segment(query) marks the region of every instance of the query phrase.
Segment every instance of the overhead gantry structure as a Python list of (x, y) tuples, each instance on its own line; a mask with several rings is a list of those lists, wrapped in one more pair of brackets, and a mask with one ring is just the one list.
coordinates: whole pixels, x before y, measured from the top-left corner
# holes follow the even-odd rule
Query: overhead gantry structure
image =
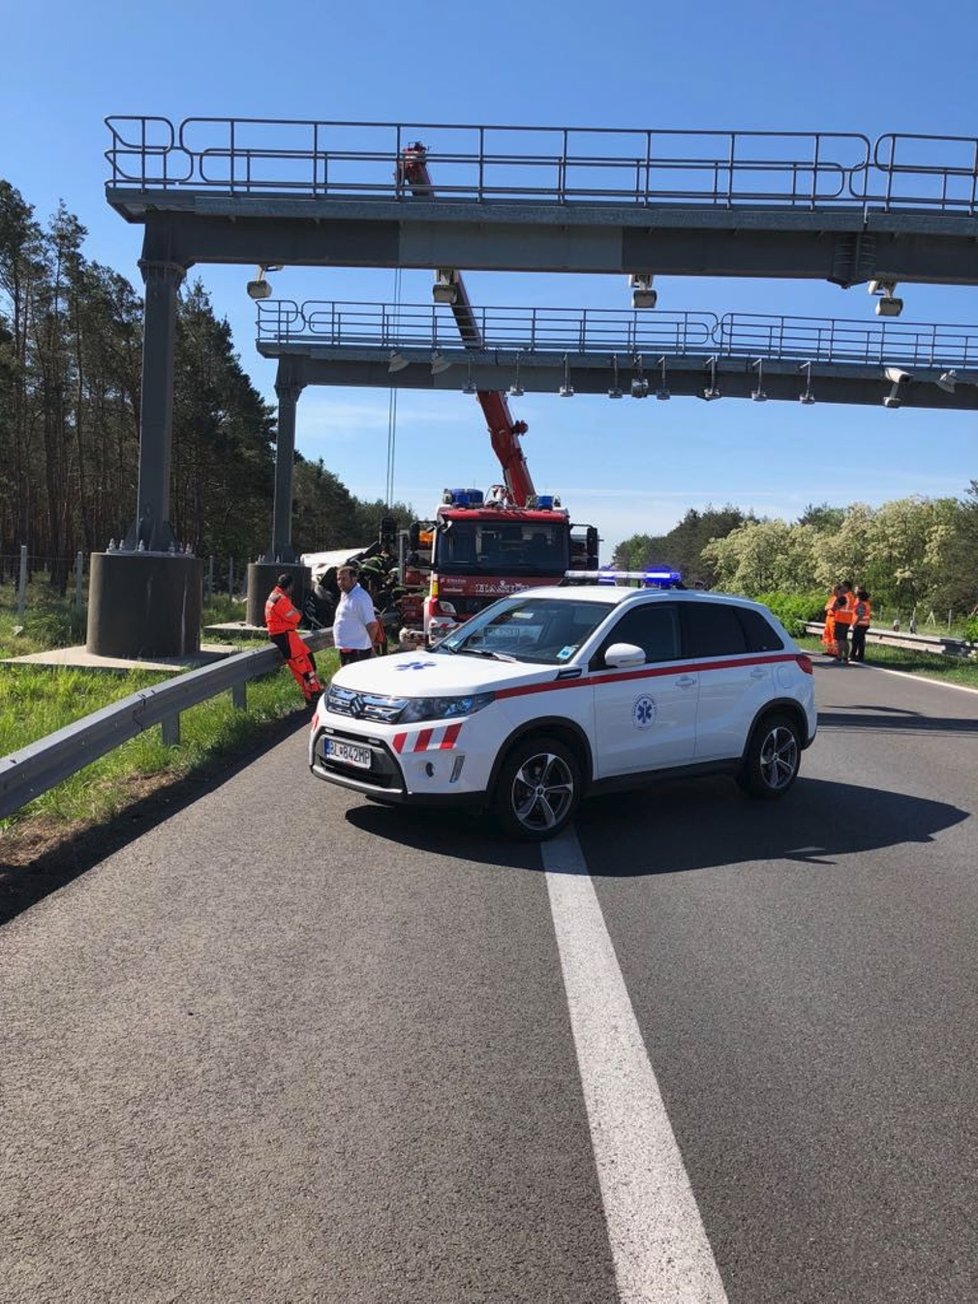
[[(144, 260), (188, 266), (197, 262), (418, 268), (457, 267), (476, 270), (820, 279), (846, 286), (873, 281), (884, 295), (900, 281), (978, 285), (978, 139), (888, 134), (873, 141), (860, 133), (718, 132), (387, 124), (192, 118), (175, 125), (159, 117), (110, 117), (108, 201), (129, 221), (146, 224)], [(435, 143), (426, 153), (438, 176), (438, 195), (417, 193), (400, 163), (417, 135)]]
[(259, 304), (257, 349), (264, 356), (277, 359), (294, 388), (311, 384), (474, 392), (593, 394), (613, 398), (728, 397), (957, 410), (978, 410), (978, 327), (759, 315), (496, 307), (474, 309), (480, 347), (458, 347), (445, 305), (267, 301)]
[[(175, 317), (179, 284), (194, 263), (412, 268), (621, 273), (649, 306), (653, 276), (767, 277), (826, 280), (845, 287), (868, 281), (884, 316), (900, 312), (899, 283), (978, 284), (978, 139), (887, 134), (874, 141), (859, 133), (799, 133), (643, 131), (191, 118), (175, 125), (163, 117), (110, 117), (106, 198), (126, 220), (145, 226), (140, 269), (146, 283), (137, 511), (123, 553), (93, 555), (93, 595), (112, 591), (113, 601), (90, 603), (89, 649), (170, 656), (197, 649), (192, 594), (200, 564), (182, 556), (169, 517)], [(400, 164), (405, 148), (420, 136), (430, 142), (427, 159), (438, 168), (438, 197), (414, 194)], [(140, 597), (153, 586), (169, 595), (151, 608)], [(567, 388), (587, 388), (583, 367)], [(123, 558), (143, 560), (128, 573)], [(766, 362), (764, 384), (774, 393)]]

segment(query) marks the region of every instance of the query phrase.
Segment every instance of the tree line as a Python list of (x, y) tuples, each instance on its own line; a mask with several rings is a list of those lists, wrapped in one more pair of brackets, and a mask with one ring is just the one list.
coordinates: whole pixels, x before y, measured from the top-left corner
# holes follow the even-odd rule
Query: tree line
[[(8, 181), (0, 179), (0, 555), (12, 555), (24, 544), (32, 556), (46, 558), (51, 582), (63, 594), (75, 553), (105, 549), (111, 539), (121, 540), (135, 519), (138, 467), (143, 301), (125, 276), (84, 256), (85, 229), (62, 203), (46, 226), (38, 221), (31, 206)], [(200, 281), (183, 288), (177, 314), (170, 516), (180, 538), (198, 556), (257, 558), (270, 543), (274, 477), (275, 409), (264, 401), (241, 366), (227, 322), (218, 319)], [(363, 545), (376, 537), (384, 502), (357, 499), (321, 461), (311, 462), (295, 454), (293, 542), (299, 552)], [(411, 507), (397, 502), (390, 511), (401, 526), (412, 518)]]
[(698, 512), (690, 510), (674, 530), (663, 536), (635, 535), (619, 544), (613, 564), (631, 570), (666, 564), (683, 572), (685, 582), (756, 597), (777, 593), (813, 594), (815, 603), (835, 583), (848, 578), (866, 587), (880, 606), (909, 612), (918, 607), (943, 614), (949, 611), (966, 618), (978, 608), (978, 480), (973, 480), (961, 499), (914, 496), (889, 502), (876, 509), (857, 502), (844, 507), (811, 504), (796, 522), (760, 518), (730, 506)]

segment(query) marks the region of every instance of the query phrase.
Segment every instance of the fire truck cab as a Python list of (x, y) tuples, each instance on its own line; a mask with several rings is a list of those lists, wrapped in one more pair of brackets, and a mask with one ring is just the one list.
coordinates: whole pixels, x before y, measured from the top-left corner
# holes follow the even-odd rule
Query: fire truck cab
[(597, 565), (598, 537), (594, 526), (572, 526), (567, 512), (552, 495), (531, 495), (524, 506), (511, 503), (504, 488), (495, 485), (486, 495), (479, 489), (445, 489), (434, 522), (412, 528), (410, 563), (423, 567), (430, 547), (428, 594), (424, 599), (422, 615), (425, 644), (430, 645), (498, 598), (527, 588), (559, 582), (576, 564), (585, 568)]

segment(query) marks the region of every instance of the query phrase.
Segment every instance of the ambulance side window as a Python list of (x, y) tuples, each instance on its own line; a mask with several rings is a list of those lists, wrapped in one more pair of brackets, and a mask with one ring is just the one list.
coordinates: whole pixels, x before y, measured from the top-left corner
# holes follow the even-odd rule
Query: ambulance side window
[(651, 602), (629, 610), (604, 639), (601, 646), (591, 662), (591, 669), (605, 668), (604, 655), (608, 647), (616, 643), (629, 643), (641, 647), (645, 653), (647, 664), (678, 659), (680, 655), (679, 625), (675, 605)]
[(737, 613), (745, 630), (750, 652), (762, 652), (783, 650), (784, 643), (773, 627), (760, 612), (747, 608), (737, 608)]
[(745, 654), (748, 650), (747, 638), (735, 606), (712, 602), (694, 602), (683, 603), (682, 611), (683, 643), (684, 656), (693, 659), (726, 655)]

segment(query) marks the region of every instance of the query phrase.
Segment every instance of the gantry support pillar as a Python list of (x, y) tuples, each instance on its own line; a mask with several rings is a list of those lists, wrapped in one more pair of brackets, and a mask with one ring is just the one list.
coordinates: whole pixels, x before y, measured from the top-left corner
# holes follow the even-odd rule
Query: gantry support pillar
[(184, 657), (196, 654), (200, 647), (202, 562), (181, 552), (169, 518), (173, 407), (173, 390), (177, 300), (186, 269), (176, 262), (148, 259), (140, 262), (145, 288), (139, 459), (136, 518), (119, 549), (92, 554), (86, 647), (93, 654), (127, 658)]
[(293, 601), (300, 610), (309, 578), (308, 568), (298, 566), (292, 540), (293, 510), (293, 481), (297, 403), (304, 386), (294, 360), (283, 359), (279, 362), (275, 387), (278, 400), (278, 414), (271, 547), (257, 562), (248, 566), (246, 619), (249, 624), (259, 626), (264, 623), (264, 603), (279, 573), (291, 573), (294, 578)]

